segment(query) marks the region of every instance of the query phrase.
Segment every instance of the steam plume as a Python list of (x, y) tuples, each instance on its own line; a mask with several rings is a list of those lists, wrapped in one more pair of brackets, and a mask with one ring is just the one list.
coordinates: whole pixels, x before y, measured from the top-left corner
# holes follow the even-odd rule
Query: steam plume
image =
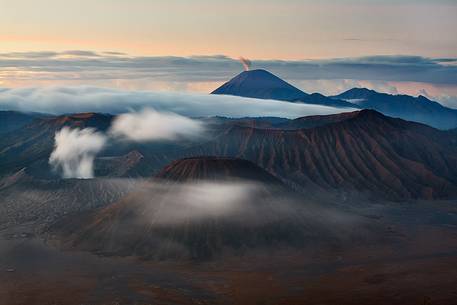
[(249, 59), (243, 57), (239, 57), (239, 60), (242, 64), (245, 71), (249, 71), (252, 63), (251, 62)]
[(106, 136), (98, 132), (91, 128), (87, 128), (80, 130), (79, 128), (73, 129), (66, 127), (55, 133), (55, 147), (49, 159), (49, 163), (53, 166), (55, 170), (61, 170), (64, 178), (83, 178), (85, 179), (93, 177), (93, 163), (96, 155), (104, 146), (107, 140)]

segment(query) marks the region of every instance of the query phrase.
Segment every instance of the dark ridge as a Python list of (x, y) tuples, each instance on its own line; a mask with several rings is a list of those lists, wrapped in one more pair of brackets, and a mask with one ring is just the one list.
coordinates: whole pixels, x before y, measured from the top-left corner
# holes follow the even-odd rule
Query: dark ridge
[(370, 89), (364, 88), (352, 88), (339, 95), (335, 96), (339, 98), (350, 99), (356, 99), (367, 98), (373, 95), (378, 94), (380, 94), (378, 92)]
[(41, 121), (43, 125), (49, 125), (55, 128), (61, 128), (65, 126), (76, 128), (85, 128), (90, 127), (95, 128), (100, 130), (104, 130), (108, 129), (114, 117), (114, 115), (98, 113), (89, 112), (85, 113), (78, 113), (58, 116)]
[(32, 113), (27, 113), (15, 111), (0, 111), (0, 133), (5, 133), (10, 132), (16, 130), (38, 118), (46, 116), (44, 114)]
[(318, 115), (302, 117), (292, 120), (276, 125), (277, 128), (296, 129), (307, 129), (322, 126), (333, 123), (337, 123), (342, 121), (356, 117), (361, 114), (361, 111), (356, 111), (352, 112), (349, 112), (337, 114), (329, 115)]
[(191, 157), (173, 161), (172, 163), (164, 167), (156, 176), (157, 178), (183, 182), (183, 181), (202, 180), (222, 180), (241, 179), (252, 180), (267, 183), (280, 184), (281, 182), (276, 178), (255, 164), (249, 161), (241, 159), (228, 157), (204, 156), (199, 157)]

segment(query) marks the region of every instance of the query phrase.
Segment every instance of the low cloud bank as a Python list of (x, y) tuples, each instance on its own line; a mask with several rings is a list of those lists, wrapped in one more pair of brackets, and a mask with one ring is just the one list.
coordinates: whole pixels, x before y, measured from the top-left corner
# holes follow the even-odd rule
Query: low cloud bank
[(339, 108), (315, 105), (256, 99), (232, 96), (186, 93), (139, 91), (125, 91), (105, 88), (81, 86), (81, 87), (22, 88), (12, 89), (0, 89), (0, 110), (32, 111), (55, 114), (86, 112), (97, 112), (117, 114), (129, 112), (133, 110), (137, 111), (144, 108), (149, 107), (161, 112), (171, 112), (190, 117), (222, 116), (235, 117), (247, 117), (272, 116), (290, 118), (295, 118), (309, 115), (332, 114), (356, 110), (351, 108)]
[(72, 129), (65, 127), (55, 133), (55, 147), (49, 159), (49, 163), (53, 166), (55, 170), (61, 170), (63, 178), (81, 178), (85, 179), (89, 178), (93, 178), (93, 161), (98, 152), (102, 150), (106, 143), (107, 139), (105, 135), (90, 128), (80, 129)]

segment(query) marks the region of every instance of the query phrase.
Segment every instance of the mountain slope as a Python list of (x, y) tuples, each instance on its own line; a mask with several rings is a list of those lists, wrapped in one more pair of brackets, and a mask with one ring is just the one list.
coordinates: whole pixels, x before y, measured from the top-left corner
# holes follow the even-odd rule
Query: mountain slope
[[(201, 155), (214, 155), (238, 157), (250, 160), (277, 176), (300, 185), (318, 185), (325, 188), (349, 190), (368, 191), (382, 197), (394, 199), (421, 198), (448, 198), (457, 196), (457, 139), (452, 133), (440, 131), (424, 125), (391, 118), (371, 110), (363, 110), (350, 114), (346, 114), (346, 119), (310, 129), (287, 130), (275, 129), (261, 129), (244, 126), (229, 125), (216, 140), (194, 148), (190, 154)], [(333, 121), (335, 116), (324, 116), (324, 120)], [(336, 115), (340, 120), (342, 115)]]
[[(368, 192), (378, 197), (400, 200), (415, 198), (429, 199), (440, 198), (457, 198), (457, 133), (449, 131), (441, 131), (421, 124), (388, 117), (372, 110), (364, 110), (355, 112), (324, 116), (314, 116), (282, 121), (258, 121), (254, 119), (232, 120), (216, 120), (207, 125), (208, 137), (201, 142), (160, 144), (152, 143), (142, 145), (125, 143), (114, 145), (98, 156), (95, 162), (96, 176), (150, 176), (171, 161), (185, 157), (212, 156), (247, 159), (296, 188), (319, 188), (335, 190)], [(54, 132), (63, 125), (61, 121), (79, 126), (104, 126), (97, 120), (89, 124), (80, 119), (68, 121), (68, 117), (59, 117), (36, 125), (26, 126), (6, 136), (0, 147), (0, 175), (13, 173), (26, 166), (32, 176), (44, 177), (51, 174), (48, 161), (53, 145)], [(192, 168), (190, 162), (184, 167), (186, 171)], [(106, 118), (100, 120), (107, 126)]]
[(15, 111), (0, 111), (0, 134), (10, 132), (16, 130), (38, 118), (45, 116), (40, 114), (34, 113), (26, 113)]
[(245, 71), (236, 76), (212, 92), (210, 94), (216, 94), (231, 95), (254, 98), (279, 100), (331, 106), (342, 107), (357, 107), (350, 103), (328, 98), (320, 94), (307, 94), (266, 70), (259, 69), (255, 70)]
[(134, 180), (118, 179), (56, 179), (48, 180), (35, 178), (27, 174), (27, 169), (21, 169), (21, 170), (9, 176), (0, 179), (0, 229), (10, 225), (27, 224), (37, 230), (42, 230), (60, 218), (67, 214), (78, 213), (103, 207), (118, 200), (133, 189), (138, 182)]
[[(48, 162), (51, 153), (54, 147), (54, 139), (55, 133), (64, 127), (77, 128), (92, 128), (106, 132), (115, 116), (109, 114), (89, 113), (78, 113), (37, 119), (13, 132), (3, 134), (0, 144), (0, 177), (11, 174), (25, 167), (32, 176), (46, 179), (59, 177), (51, 169)], [(172, 160), (168, 156), (170, 152), (181, 150), (189, 145), (188, 141), (139, 143), (111, 140), (109, 144), (97, 157), (95, 161), (95, 173), (96, 177), (103, 176), (116, 177), (121, 176), (125, 177), (150, 176), (152, 172), (159, 169)]]
[[(53, 226), (52, 231), (65, 241), (65, 246), (109, 255), (138, 256), (148, 259), (178, 259), (205, 260), (225, 254), (234, 254), (239, 255), (249, 250), (272, 251), (309, 245), (338, 243), (340, 239), (339, 234), (345, 231), (348, 239), (363, 240), (364, 230), (353, 230), (344, 213), (332, 220), (327, 217), (329, 212), (292, 196), (282, 184), (278, 184), (276, 179), (257, 166), (243, 159), (200, 157), (176, 161), (165, 167), (158, 176), (164, 179), (169, 179), (167, 183), (151, 182), (106, 208), (89, 214), (69, 217)], [(257, 180), (238, 180), (240, 176), (253, 178)], [(273, 181), (274, 184), (261, 182), (263, 180)]]
[(212, 92), (210, 94), (219, 94), (232, 95), (256, 98), (267, 99), (287, 100), (290, 101), (299, 99), (305, 95), (305, 93), (276, 76), (265, 70), (260, 69), (256, 70), (245, 71), (236, 76)]
[(406, 95), (392, 95), (363, 88), (354, 88), (331, 98), (352, 102), (362, 108), (367, 109), (374, 109), (388, 116), (397, 117), (412, 121), (423, 123), (441, 129), (448, 129), (457, 127), (457, 110), (445, 107), (438, 103), (430, 100), (424, 96), (414, 97)]
[(207, 180), (226, 181), (227, 179), (238, 180), (249, 180), (279, 185), (281, 182), (263, 169), (251, 162), (246, 160), (227, 157), (216, 157), (207, 156), (203, 157), (195, 157), (176, 160), (165, 167), (156, 175), (157, 178), (175, 181), (182, 181)]
[(30, 172), (36, 171), (37, 174), (44, 171), (49, 172), (48, 163), (48, 159), (53, 149), (55, 132), (59, 130), (65, 126), (73, 128), (84, 128), (89, 127), (101, 130), (106, 130), (110, 126), (113, 116), (107, 114), (89, 113), (82, 113), (78, 114), (65, 115), (53, 117), (49, 117), (37, 119), (23, 126), (16, 131), (4, 134), (0, 143), (0, 175), (14, 172), (26, 166)]
[(274, 125), (275, 128), (282, 129), (308, 129), (312, 128), (340, 122), (346, 120), (350, 119), (359, 115), (359, 112), (346, 112), (338, 114), (330, 115), (318, 115), (302, 117), (287, 121), (279, 123)]

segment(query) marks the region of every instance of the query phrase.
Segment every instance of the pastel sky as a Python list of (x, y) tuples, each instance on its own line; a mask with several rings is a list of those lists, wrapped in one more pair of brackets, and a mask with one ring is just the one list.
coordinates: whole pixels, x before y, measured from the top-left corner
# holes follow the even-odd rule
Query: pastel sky
[(99, 51), (121, 50), (134, 55), (176, 55), (180, 56), (218, 54), (224, 54), (232, 57), (241, 55), (259, 59), (296, 59), (361, 56), (384, 54), (401, 54), (431, 56), (454, 56), (457, 51), (457, 39), (455, 33), (457, 26), (457, 0), (414, 1), (410, 0), (341, 0), (337, 1), (285, 0), (153, 0), (42, 0), (38, 1), (24, 0), (0, 0), (0, 36), (3, 51), (89, 49)]
[[(208, 91), (234, 74), (240, 68), (229, 60), (241, 56), (252, 59), (256, 67), (269, 67), (303, 89), (331, 94), (354, 85), (364, 85), (394, 92), (425, 93), (457, 105), (457, 86), (455, 78), (457, 51), (457, 0), (324, 0), (318, 1), (300, 0), (153, 0), (0, 0), (0, 86), (9, 87), (61, 84), (82, 84), (123, 87), (130, 89), (146, 89)], [(316, 71), (316, 75), (299, 76), (307, 66), (294, 67), (294, 63), (319, 63), (333, 61), (331, 76), (324, 73), (328, 70)], [(366, 64), (367, 58), (377, 58), (379, 73), (368, 73), (365, 65), (361, 78), (355, 65), (361, 61)], [(343, 59), (354, 65), (352, 70), (334, 66)], [(181, 65), (163, 59), (171, 56), (181, 60)], [(407, 71), (387, 70), (394, 65), (399, 69), (406, 66)], [(222, 68), (219, 72), (213, 71), (215, 62)], [(413, 74), (423, 72), (429, 76), (421, 78)], [(195, 67), (195, 58), (206, 58)], [(193, 77), (184, 80), (183, 70)], [(147, 71), (140, 71), (145, 58)]]

